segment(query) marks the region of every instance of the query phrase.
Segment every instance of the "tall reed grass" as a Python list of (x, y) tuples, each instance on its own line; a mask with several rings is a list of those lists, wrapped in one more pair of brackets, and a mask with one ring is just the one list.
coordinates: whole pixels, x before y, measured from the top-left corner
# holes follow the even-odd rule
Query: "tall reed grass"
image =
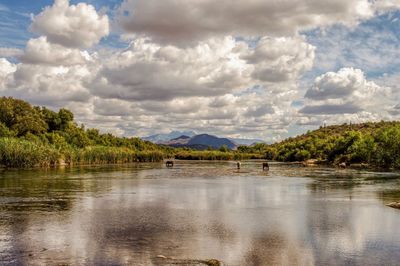
[(68, 154), (70, 157), (73, 156), (71, 162), (78, 164), (111, 164), (122, 163), (145, 162), (158, 162), (163, 160), (166, 156), (163, 152), (159, 151), (135, 151), (135, 150), (123, 147), (114, 147), (96, 146), (92, 146), (77, 150), (74, 154)]
[(47, 145), (43, 145), (39, 143), (28, 141), (23, 139), (11, 138), (0, 138), (0, 164), (9, 167), (19, 167), (48, 166), (55, 164), (60, 157), (60, 153), (56, 149), (52, 147)]
[(207, 151), (179, 150), (174, 154), (169, 151), (158, 150), (138, 151), (130, 148), (122, 147), (94, 146), (90, 146), (80, 149), (69, 146), (58, 149), (52, 145), (20, 138), (5, 137), (0, 139), (0, 165), (8, 167), (23, 168), (39, 166), (47, 167), (57, 165), (63, 162), (68, 165), (79, 164), (109, 164), (141, 162), (159, 162), (166, 158), (174, 157), (175, 159), (192, 160), (233, 160), (256, 159), (262, 159), (263, 155), (259, 154), (241, 153), (237, 152)]
[(122, 163), (145, 162), (159, 162), (168, 156), (164, 152), (155, 150), (153, 151), (138, 151), (124, 147), (91, 146), (80, 149), (71, 147), (67, 147), (62, 149), (57, 149), (51, 145), (19, 138), (0, 138), (0, 165), (15, 168), (26, 168), (38, 166), (46, 167), (56, 165), (62, 162), (68, 165), (79, 164), (111, 164)]

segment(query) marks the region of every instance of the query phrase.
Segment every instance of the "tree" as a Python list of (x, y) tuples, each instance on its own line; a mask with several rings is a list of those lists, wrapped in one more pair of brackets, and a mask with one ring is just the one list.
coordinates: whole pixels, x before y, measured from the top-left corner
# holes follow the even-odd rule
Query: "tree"
[(222, 145), (219, 149), (219, 151), (224, 152), (228, 152), (229, 151), (229, 147), (228, 149), (227, 145)]
[(376, 144), (374, 139), (373, 136), (369, 135), (364, 135), (355, 141), (349, 149), (350, 158), (351, 162), (365, 162), (370, 163), (373, 155), (376, 149)]
[(264, 152), (265, 152), (265, 159), (271, 160), (275, 159), (277, 155), (277, 151), (276, 148), (271, 147), (267, 147), (269, 148), (266, 148)]
[(52, 132), (53, 133), (48, 133), (46, 134), (46, 138), (47, 138), (49, 143), (53, 145), (55, 148), (60, 149), (64, 149), (68, 148), (68, 144), (63, 136), (58, 133)]
[(47, 123), (43, 120), (42, 116), (38, 110), (34, 108), (27, 102), (9, 97), (2, 97), (0, 100), (0, 122), (1, 122), (10, 129), (14, 131), (18, 136), (22, 136), (28, 134), (26, 133), (39, 134), (47, 131)]
[(310, 159), (311, 156), (309, 151), (307, 150), (300, 150), (298, 151), (297, 151), (295, 155), (296, 161), (304, 161)]
[(45, 107), (42, 107), (40, 110), (41, 113), (43, 118), (44, 119), (48, 126), (48, 131), (51, 132), (55, 131), (60, 130), (61, 120), (59, 114)]
[(65, 138), (68, 143), (76, 147), (81, 148), (91, 145), (91, 141), (82, 127), (78, 127), (74, 124), (70, 124), (66, 126), (66, 128), (62, 131), (60, 131), (60, 134)]
[(374, 157), (377, 164), (382, 166), (389, 167), (400, 167), (400, 126), (393, 126), (388, 128), (380, 130), (377, 134), (375, 138), (376, 145), (376, 151)]
[(6, 125), (0, 122), (0, 137), (11, 137), (15, 136), (15, 132), (11, 131)]
[(344, 134), (344, 135), (337, 138), (332, 149), (331, 150), (328, 154), (328, 160), (332, 162), (338, 157), (340, 156), (347, 155), (348, 153), (349, 148), (357, 141), (361, 138), (361, 133), (359, 132), (353, 131), (349, 131)]
[(74, 118), (74, 116), (72, 112), (66, 109), (62, 108), (61, 108), (58, 113), (58, 115), (61, 121), (60, 125), (60, 129), (62, 129), (66, 128), (69, 124), (73, 122)]

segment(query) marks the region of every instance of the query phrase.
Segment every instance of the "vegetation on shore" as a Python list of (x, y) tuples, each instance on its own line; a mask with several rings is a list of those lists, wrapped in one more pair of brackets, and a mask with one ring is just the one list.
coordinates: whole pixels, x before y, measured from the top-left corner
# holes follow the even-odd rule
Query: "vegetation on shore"
[(342, 163), (351, 164), (367, 164), (374, 167), (393, 168), (400, 168), (400, 122), (386, 122), (382, 121), (377, 123), (370, 122), (358, 124), (347, 124), (324, 127), (293, 138), (289, 138), (281, 142), (269, 145), (263, 144), (258, 144), (253, 147), (238, 147), (243, 152), (256, 152), (263, 153), (266, 159), (288, 162), (299, 161), (305, 161), (309, 159), (314, 159), (331, 164), (338, 164)]
[(261, 153), (243, 153), (236, 151), (231, 151), (209, 150), (201, 151), (187, 150), (178, 150), (174, 155), (174, 159), (189, 160), (236, 160), (259, 159), (263, 159), (264, 155)]
[(45, 107), (35, 107), (24, 101), (8, 97), (1, 97), (0, 102), (0, 165), (8, 167), (21, 168), (40, 166), (45, 167), (59, 165), (90, 164), (107, 164), (141, 162), (159, 162), (166, 158), (172, 158), (194, 160), (233, 160), (253, 158), (260, 158), (264, 155), (259, 153), (250, 154), (232, 151), (224, 146), (217, 150), (196, 151), (185, 148), (174, 148), (167, 146), (159, 145), (137, 138), (117, 137), (111, 134), (102, 134), (96, 129), (86, 129), (83, 125), (79, 125), (75, 122), (73, 113), (66, 109), (60, 109), (57, 113)]
[(228, 160), (265, 159), (289, 162), (313, 159), (331, 164), (345, 163), (350, 164), (367, 164), (373, 166), (389, 168), (400, 168), (400, 122), (386, 122), (368, 123), (322, 127), (317, 130), (270, 145), (261, 143), (250, 146), (239, 146), (237, 150), (233, 151), (224, 146), (217, 150), (212, 149), (201, 151), (192, 150), (187, 148), (174, 148), (156, 144), (137, 138), (117, 137), (111, 134), (102, 134), (96, 129), (88, 129), (74, 122), (74, 115), (68, 109), (61, 109), (55, 112), (44, 107), (34, 107), (25, 101), (3, 96), (0, 100), (0, 165), (8, 167), (23, 167), (83, 164), (106, 164), (140, 162), (157, 162), (167, 158), (172, 158), (190, 160)]
[(102, 134), (96, 129), (88, 129), (75, 123), (73, 113), (66, 109), (61, 109), (55, 112), (44, 107), (34, 107), (24, 101), (12, 98), (2, 97), (0, 101), (0, 164), (7, 167), (21, 167), (48, 166), (66, 164), (99, 164), (160, 161), (172, 155), (172, 148), (164, 147), (136, 138), (117, 137), (110, 134)]

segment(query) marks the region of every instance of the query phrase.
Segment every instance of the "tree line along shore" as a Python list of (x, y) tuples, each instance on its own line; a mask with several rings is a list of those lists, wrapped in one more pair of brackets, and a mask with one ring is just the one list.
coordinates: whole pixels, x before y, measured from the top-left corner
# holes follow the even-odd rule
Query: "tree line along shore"
[(97, 129), (88, 128), (75, 122), (73, 112), (63, 108), (56, 112), (45, 107), (33, 106), (25, 101), (8, 97), (0, 97), (0, 166), (17, 168), (44, 167), (62, 165), (93, 164), (108, 164), (142, 162), (158, 162), (168, 158), (188, 160), (230, 160), (263, 159), (286, 162), (305, 161), (314, 161), (329, 164), (358, 164), (388, 168), (400, 168), (400, 122), (395, 121), (387, 122), (371, 122), (359, 124), (347, 124), (323, 127), (305, 134), (272, 144), (259, 143), (251, 146), (239, 146), (235, 151), (222, 147), (218, 149), (210, 149), (202, 151), (185, 148), (174, 148), (163, 145), (159, 145), (137, 138), (118, 137), (108, 133), (103, 134)]
[(231, 151), (223, 147), (218, 150), (197, 151), (184, 148), (174, 148), (167, 146), (159, 145), (137, 138), (118, 137), (111, 134), (101, 134), (98, 129), (88, 128), (75, 122), (73, 112), (63, 108), (55, 112), (45, 107), (33, 106), (25, 101), (8, 97), (0, 97), (0, 165), (5, 167), (22, 168), (27, 168), (39, 166), (44, 167), (62, 165), (97, 164), (109, 164), (143, 162), (158, 162), (168, 158), (199, 160), (235, 160), (261, 158), (261, 154), (242, 153), (237, 151)]

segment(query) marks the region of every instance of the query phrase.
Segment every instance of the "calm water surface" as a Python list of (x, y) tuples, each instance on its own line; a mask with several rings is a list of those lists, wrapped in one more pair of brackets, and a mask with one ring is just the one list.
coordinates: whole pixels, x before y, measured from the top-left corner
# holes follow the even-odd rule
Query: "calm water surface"
[(173, 169), (167, 169), (161, 164), (147, 164), (50, 170), (4, 171), (0, 173), (0, 265), (157, 265), (163, 262), (156, 255), (162, 255), (179, 259), (219, 259), (226, 265), (400, 265), (400, 211), (384, 206), (390, 201), (400, 201), (400, 174), (324, 168), (304, 168), (294, 165), (272, 164), (269, 173), (262, 172), (260, 162), (243, 162), (241, 171), (236, 170), (233, 162), (178, 162)]

